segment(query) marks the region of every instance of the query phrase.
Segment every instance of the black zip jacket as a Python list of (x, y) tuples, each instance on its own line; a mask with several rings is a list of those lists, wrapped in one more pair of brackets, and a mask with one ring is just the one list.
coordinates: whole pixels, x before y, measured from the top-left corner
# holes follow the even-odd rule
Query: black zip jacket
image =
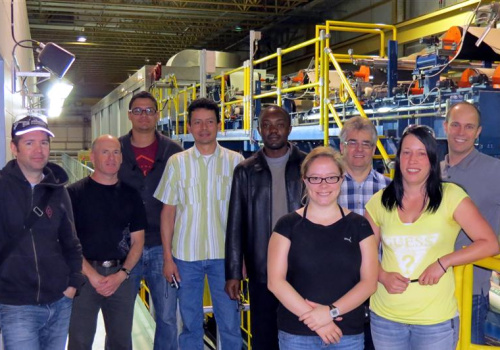
[(50, 163), (43, 169), (44, 179), (33, 188), (24, 176), (19, 167), (16, 160), (11, 160), (0, 172), (0, 250), (11, 239), (21, 236), (25, 220), (48, 187), (52, 188), (52, 194), (45, 208), (40, 208), (44, 214), (37, 219), (27, 234), (23, 234), (23, 238), (0, 267), (0, 303), (14, 305), (31, 305), (52, 303), (63, 297), (63, 291), (69, 286), (77, 288), (83, 283), (81, 246), (75, 232), (74, 228), (71, 203), (67, 191), (64, 186), (68, 178), (63, 169), (57, 165)]
[[(248, 276), (251, 280), (261, 283), (267, 283), (267, 254), (269, 238), (272, 232), (272, 176), (262, 149), (239, 164), (234, 170), (226, 233), (225, 254), (225, 280), (234, 279), (242, 280), (242, 265), (244, 256)], [(291, 153), (286, 165), (285, 176), (288, 212), (291, 212), (301, 207), (302, 189), (302, 180), (300, 176), (300, 166), (306, 154), (290, 143)]]
[(183, 151), (181, 146), (167, 137), (157, 131), (155, 132), (158, 143), (158, 148), (155, 162), (150, 172), (145, 177), (137, 164), (131, 143), (131, 130), (128, 134), (119, 138), (122, 148), (123, 160), (118, 175), (119, 179), (123, 182), (139, 191), (146, 209), (147, 217), (147, 227), (145, 231), (145, 246), (149, 247), (161, 245), (160, 224), (160, 216), (163, 206), (162, 202), (153, 197), (153, 195), (163, 174), (167, 161), (171, 155)]

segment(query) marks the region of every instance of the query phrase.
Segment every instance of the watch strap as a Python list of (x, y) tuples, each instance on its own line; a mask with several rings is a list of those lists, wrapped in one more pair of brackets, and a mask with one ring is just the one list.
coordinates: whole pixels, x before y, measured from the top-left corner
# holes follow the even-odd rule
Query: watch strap
[(119, 269), (121, 270), (119, 271), (123, 271), (125, 272), (127, 276), (126, 275), (126, 279), (129, 279), (130, 277), (131, 271), (129, 270), (124, 267), (123, 267)]

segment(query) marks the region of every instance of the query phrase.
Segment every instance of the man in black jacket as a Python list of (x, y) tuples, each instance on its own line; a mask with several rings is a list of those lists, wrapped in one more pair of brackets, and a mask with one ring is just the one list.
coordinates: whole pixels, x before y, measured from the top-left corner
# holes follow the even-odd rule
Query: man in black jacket
[(292, 128), (290, 115), (282, 108), (277, 106), (270, 106), (263, 110), (259, 118), (259, 132), (265, 146), (236, 167), (234, 171), (226, 235), (225, 257), (226, 291), (232, 299), (239, 299), (240, 282), (244, 277), (245, 266), (248, 274), (251, 310), (252, 347), (259, 350), (278, 349), (277, 313), (278, 301), (267, 289), (267, 254), (268, 242), (275, 223), (282, 216), (301, 207), (302, 181), (300, 177), (300, 166), (305, 154), (287, 141)]
[(171, 287), (163, 275), (163, 252), (160, 231), (160, 215), (164, 204), (152, 196), (162, 176), (167, 162), (171, 155), (182, 151), (182, 147), (157, 131), (156, 126), (159, 118), (157, 101), (150, 93), (143, 91), (133, 96), (129, 104), (128, 117), (132, 124), (132, 128), (130, 132), (119, 139), (122, 149), (123, 160), (118, 175), (121, 181), (139, 191), (146, 209), (147, 217), (147, 227), (145, 233), (145, 239), (142, 257), (131, 272), (131, 279), (138, 289), (140, 281), (144, 276), (151, 293), (155, 314), (156, 327), (154, 345), (154, 350), (177, 350), (177, 333), (176, 312), (177, 304), (176, 289)]
[(2, 196), (0, 203), (0, 320), (5, 349), (26, 349), (59, 350), (65, 349), (73, 298), (78, 287), (83, 283), (81, 247), (74, 230), (71, 203), (65, 187), (68, 177), (62, 168), (49, 162), (50, 142), (49, 137), (55, 136), (48, 128), (46, 117), (41, 115), (30, 115), (16, 119), (12, 127), (11, 150), (16, 159), (9, 162), (0, 172), (0, 192)]

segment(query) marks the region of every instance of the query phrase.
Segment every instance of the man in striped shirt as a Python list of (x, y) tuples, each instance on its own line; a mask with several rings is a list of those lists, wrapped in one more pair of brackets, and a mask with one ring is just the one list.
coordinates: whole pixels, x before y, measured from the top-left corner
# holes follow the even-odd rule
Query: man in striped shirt
[(173, 283), (175, 278), (179, 285), (178, 296), (183, 328), (179, 338), (179, 345), (182, 350), (203, 350), (203, 293), (205, 276), (207, 276), (216, 320), (223, 350), (239, 350), (242, 346), (240, 327), (240, 319), (237, 302), (230, 299), (224, 290), (225, 282), (224, 261), (226, 224), (233, 172), (236, 165), (243, 160), (242, 156), (219, 145), (216, 139), (220, 126), (219, 109), (213, 101), (202, 98), (192, 102), (188, 109), (188, 129), (195, 141), (193, 147), (183, 152), (173, 155), (169, 160), (154, 196), (165, 204), (161, 214), (161, 230), (164, 253), (164, 274), (169, 282)]

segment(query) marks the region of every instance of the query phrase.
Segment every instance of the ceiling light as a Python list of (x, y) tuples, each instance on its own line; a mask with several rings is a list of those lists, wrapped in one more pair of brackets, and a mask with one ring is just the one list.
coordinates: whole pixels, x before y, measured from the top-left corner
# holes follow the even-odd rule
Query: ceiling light
[(49, 90), (47, 94), (50, 99), (63, 99), (63, 100), (68, 97), (68, 96), (71, 92), (73, 88), (73, 85), (67, 82), (60, 80), (59, 81), (53, 84)]
[(243, 29), (240, 25), (236, 25), (234, 28), (234, 31), (239, 32), (243, 31)]
[(77, 41), (83, 43), (87, 41), (87, 38), (85, 36), (81, 35), (77, 37)]

